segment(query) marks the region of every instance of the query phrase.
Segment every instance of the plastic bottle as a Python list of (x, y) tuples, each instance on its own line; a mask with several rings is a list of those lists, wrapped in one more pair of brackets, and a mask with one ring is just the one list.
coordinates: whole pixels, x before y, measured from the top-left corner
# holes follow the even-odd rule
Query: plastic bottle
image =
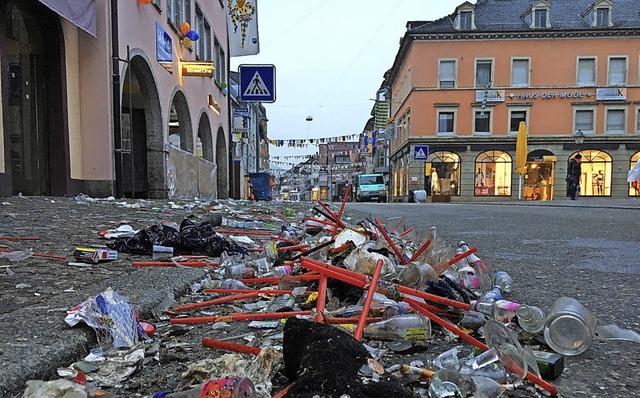
[(248, 289), (248, 288), (244, 283), (239, 280), (233, 279), (227, 279), (223, 281), (222, 282), (220, 286), (221, 289), (229, 290), (236, 289)]
[(431, 334), (431, 327), (430, 320), (422, 314), (408, 314), (406, 315), (397, 315), (379, 322), (369, 324), (364, 330), (364, 336), (376, 340), (386, 340), (407, 341), (426, 340), (430, 338)]
[(489, 303), (482, 302), (478, 301), (471, 301), (471, 307), (474, 311), (478, 311), (495, 319), (500, 321), (510, 319), (516, 316), (516, 311), (520, 305), (520, 304), (506, 300), (496, 300), (496, 301)]
[(251, 278), (255, 278), (255, 269), (251, 267), (247, 267), (246, 265), (242, 264), (236, 264), (225, 268), (225, 278), (242, 279)]
[(518, 307), (516, 314), (518, 321), (519, 326), (524, 330), (531, 333), (536, 333), (541, 332), (544, 328), (546, 320), (546, 316), (542, 309), (534, 306), (525, 305), (523, 304)]
[(511, 276), (506, 272), (502, 271), (495, 272), (494, 285), (499, 286), (502, 291), (506, 292), (510, 292), (512, 291), (512, 287), (513, 281)]
[[(210, 380), (201, 385), (188, 390), (177, 392), (158, 392), (153, 395), (153, 398), (196, 398), (203, 397), (228, 396), (231, 398), (251, 398), (255, 396), (255, 387), (252, 381), (247, 378), (228, 378), (226, 379)], [(231, 392), (231, 395), (223, 395), (229, 392)]]
[[(491, 273), (489, 269), (479, 257), (473, 253), (468, 256), (465, 259), (470, 266), (475, 270), (482, 291), (488, 290), (493, 286)], [(465, 241), (461, 241), (458, 248), (463, 253), (471, 249)]]
[(397, 315), (404, 315), (409, 313), (407, 312), (412, 310), (411, 308), (403, 304), (406, 304), (404, 303), (396, 303), (398, 304), (389, 305), (385, 307), (382, 314), (383, 320), (385, 320)]
[(264, 278), (271, 277), (281, 277), (286, 276), (291, 274), (292, 272), (291, 266), (286, 265), (288, 266), (279, 266), (273, 267), (271, 271), (263, 274), (260, 276)]
[(490, 303), (498, 300), (502, 300), (503, 299), (502, 295), (502, 291), (500, 287), (498, 286), (494, 286), (493, 288), (483, 293), (478, 301), (486, 303)]

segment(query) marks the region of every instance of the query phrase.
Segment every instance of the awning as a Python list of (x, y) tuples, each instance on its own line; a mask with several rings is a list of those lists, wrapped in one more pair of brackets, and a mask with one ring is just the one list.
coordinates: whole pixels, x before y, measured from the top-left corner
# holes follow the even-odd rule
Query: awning
[(96, 37), (96, 11), (95, 0), (38, 0), (42, 3), (62, 17), (93, 36)]

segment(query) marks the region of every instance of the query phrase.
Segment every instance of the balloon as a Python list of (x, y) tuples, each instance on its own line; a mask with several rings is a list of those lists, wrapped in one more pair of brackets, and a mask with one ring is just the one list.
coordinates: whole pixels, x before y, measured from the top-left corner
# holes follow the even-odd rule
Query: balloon
[(190, 39), (186, 37), (183, 39), (183, 43), (187, 48), (191, 48), (192, 44), (192, 40), (190, 40)]
[(189, 23), (185, 22), (184, 22), (180, 24), (180, 31), (183, 35), (187, 35), (188, 33), (191, 29)]
[(147, 5), (151, 3), (151, 0), (139, 0), (137, 1), (141, 4)]
[(199, 38), (199, 34), (195, 31), (192, 30), (187, 33), (186, 34), (186, 35), (189, 39), (193, 41), (197, 41)]
[(224, 89), (223, 87), (221, 91), (223, 95), (227, 95), (228, 93), (228, 88), (225, 87)]
[(220, 84), (221, 88), (222, 89), (228, 88), (227, 87), (227, 83), (225, 82), (223, 82)]

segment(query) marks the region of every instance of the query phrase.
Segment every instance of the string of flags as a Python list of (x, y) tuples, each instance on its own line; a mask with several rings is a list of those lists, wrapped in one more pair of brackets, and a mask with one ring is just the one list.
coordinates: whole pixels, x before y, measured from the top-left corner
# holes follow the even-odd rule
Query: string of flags
[(269, 143), (277, 147), (305, 147), (308, 145), (314, 145), (326, 143), (339, 142), (353, 141), (359, 139), (360, 133), (354, 134), (331, 137), (318, 138), (298, 139), (277, 140), (275, 139), (269, 140)]

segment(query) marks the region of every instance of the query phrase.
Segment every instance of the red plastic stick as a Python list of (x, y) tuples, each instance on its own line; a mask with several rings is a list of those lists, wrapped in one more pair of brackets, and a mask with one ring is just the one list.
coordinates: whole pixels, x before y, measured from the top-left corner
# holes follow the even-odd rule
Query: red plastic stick
[(0, 236), (0, 240), (17, 241), (24, 241), (39, 240), (42, 238), (36, 237), (16, 237), (4, 236)]
[(136, 261), (132, 262), (132, 266), (159, 266), (174, 267), (178, 266), (193, 267), (199, 267), (216, 266), (220, 265), (216, 262), (189, 261), (187, 262), (175, 262), (177, 263), (164, 261), (152, 262)]
[(315, 321), (319, 322), (323, 322), (326, 298), (327, 282), (327, 276), (322, 276), (319, 280), (318, 291), (318, 295), (316, 301), (316, 310)]
[[(351, 189), (351, 185), (350, 183), (347, 187), (340, 209), (340, 210), (337, 216), (337, 220), (341, 223), (341, 219), (346, 203), (349, 194)], [(334, 239), (337, 233), (337, 228), (334, 228), (333, 232), (332, 233), (332, 239)]]
[(380, 274), (384, 263), (382, 259), (377, 260), (375, 269), (370, 283), (367, 292), (367, 296), (365, 300), (359, 322), (356, 328), (355, 334), (354, 336), (356, 340), (361, 341), (365, 325), (365, 321), (368, 316), (371, 304), (377, 285)]
[(282, 312), (259, 314), (247, 314), (239, 313), (221, 316), (210, 316), (186, 318), (173, 318), (168, 321), (172, 324), (181, 324), (204, 323), (222, 321), (228, 322), (235, 321), (242, 321), (264, 319), (277, 319), (297, 316), (300, 315), (310, 315), (312, 311), (298, 311), (296, 312)]
[(294, 384), (295, 383), (293, 383), (289, 385), (282, 390), (277, 393), (277, 394), (272, 396), (272, 398), (284, 398), (287, 394), (289, 390)]
[(448, 268), (462, 259), (476, 252), (477, 251), (477, 247), (473, 247), (463, 253), (460, 253), (443, 265), (436, 267), (436, 272), (441, 273)]
[[(251, 289), (205, 289), (205, 293), (218, 293), (222, 294), (227, 293), (231, 294), (244, 293), (255, 293), (269, 295), (280, 295), (291, 294), (293, 290), (280, 290), (258, 289), (253, 290)], [(314, 293), (313, 291), (307, 291), (303, 294), (308, 295)]]
[(376, 217), (375, 221), (379, 230), (389, 245), (390, 245), (394, 252), (397, 256), (402, 264), (407, 264), (406, 260), (400, 251), (395, 244), (391, 239), (387, 233), (384, 227)]
[[(66, 259), (66, 256), (62, 256), (52, 255), (41, 253), (35, 253), (31, 256), (36, 257), (38, 257), (54, 259)], [(16, 252), (13, 250), (0, 250), (0, 252)]]
[[(361, 317), (347, 317), (345, 318), (324, 318), (325, 322), (329, 324), (357, 324), (361, 322)], [(364, 320), (365, 323), (371, 323), (381, 321), (384, 319), (381, 317), (369, 317)]]
[(402, 237), (411, 232), (415, 229), (414, 228), (410, 228), (406, 230), (398, 235)]
[(204, 337), (202, 340), (202, 345), (209, 348), (219, 349), (229, 351), (245, 354), (250, 354), (256, 356), (260, 354), (261, 350), (260, 348), (243, 345), (238, 344)]
[(409, 261), (409, 263), (413, 261), (427, 249), (431, 243), (430, 239), (429, 241), (428, 239), (414, 254)]
[(278, 248), (278, 252), (291, 251), (306, 251), (307, 247), (308, 249), (310, 245), (308, 244), (299, 244), (301, 245), (288, 246), (284, 247), (280, 247)]
[(392, 228), (391, 227), (391, 232), (394, 232), (398, 226), (400, 226), (401, 223), (405, 220), (405, 216), (402, 216), (401, 220)]
[(175, 308), (176, 311), (184, 311), (207, 307), (239, 300), (258, 297), (259, 293), (255, 292), (249, 292), (251, 293), (239, 294), (196, 303), (181, 305)]
[(327, 206), (319, 200), (318, 199), (318, 203), (323, 207), (323, 209), (327, 211), (331, 217), (332, 217), (336, 220), (336, 224), (341, 227), (344, 228), (346, 227), (334, 212)]

